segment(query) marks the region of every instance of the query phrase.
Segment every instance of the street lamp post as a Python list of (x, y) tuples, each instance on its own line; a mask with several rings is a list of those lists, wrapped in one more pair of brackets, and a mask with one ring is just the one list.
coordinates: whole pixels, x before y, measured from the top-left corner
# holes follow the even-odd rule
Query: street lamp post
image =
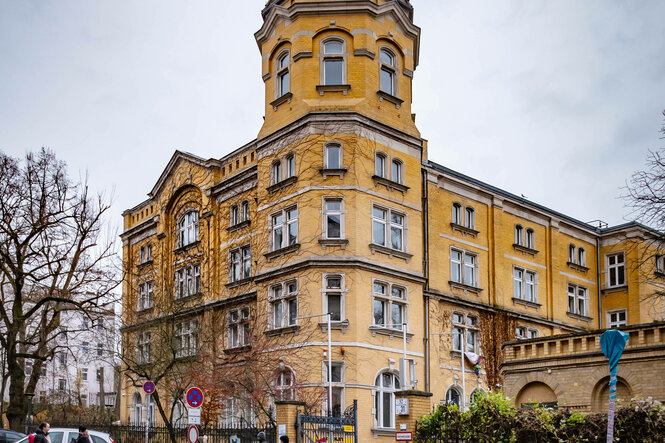
[(325, 313), (323, 314), (319, 314), (311, 315), (307, 316), (297, 317), (297, 319), (303, 319), (323, 317), (326, 316), (327, 318), (327, 329), (328, 351), (327, 350), (328, 358), (328, 415), (332, 418), (332, 373), (331, 344), (331, 313)]
[[(463, 331), (460, 335), (461, 353), (461, 361), (462, 389), (462, 393), (461, 410), (465, 412), (466, 404), (466, 400), (465, 377), (465, 363), (464, 359), (465, 339), (465, 335)], [(430, 335), (453, 335), (455, 332), (441, 332), (439, 333), (430, 333)]]
[[(406, 334), (407, 326), (407, 322), (400, 323), (402, 327), (403, 349), (403, 357), (405, 373), (403, 374), (405, 383), (406, 381), (406, 373), (407, 351), (407, 332)], [(393, 328), (396, 324), (377, 324), (375, 323), (371, 326), (377, 326), (387, 328)]]
[(28, 434), (29, 428), (32, 424), (33, 419), (32, 414), (32, 400), (34, 396), (34, 393), (28, 392), (24, 394), (26, 398), (28, 403), (27, 407), (28, 407), (26, 420), (25, 425), (25, 434)]

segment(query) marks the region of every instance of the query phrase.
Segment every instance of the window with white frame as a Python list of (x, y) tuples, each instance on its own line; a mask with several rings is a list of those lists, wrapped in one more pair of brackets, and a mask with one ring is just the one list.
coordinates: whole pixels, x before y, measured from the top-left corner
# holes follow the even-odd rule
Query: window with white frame
[(475, 212), (473, 208), (469, 206), (468, 205), (465, 209), (465, 219), (464, 226), (468, 228), (473, 229), (475, 228)]
[(399, 376), (393, 373), (385, 371), (379, 374), (375, 380), (375, 420), (377, 428), (395, 429), (395, 413), (394, 409), (395, 399), (395, 391), (401, 390)]
[(344, 42), (340, 39), (329, 39), (322, 42), (323, 56), (321, 57), (322, 63), (322, 80), (324, 85), (343, 85), (345, 80)]
[(345, 291), (344, 274), (323, 274), (323, 286), (322, 290), (323, 300), (323, 313), (331, 313), (331, 321), (341, 321), (345, 319), (344, 304), (345, 304), (344, 297), (346, 290)]
[[(331, 369), (332, 393), (332, 400), (331, 404), (333, 417), (340, 417), (344, 409), (344, 371), (344, 362), (332, 361)], [(326, 360), (322, 362), (323, 380), (325, 386), (324, 403), (324, 409), (328, 411), (328, 383), (329, 379), (328, 368), (328, 361)]]
[(296, 171), (295, 162), (295, 156), (294, 154), (290, 154), (285, 157), (285, 170), (286, 168), (285, 178), (289, 178), (295, 176), (295, 169)]
[(269, 291), (269, 301), (270, 315), (271, 321), (269, 326), (273, 329), (277, 329), (296, 325), (298, 314), (298, 288), (296, 280), (291, 280), (270, 286)]
[(452, 316), (453, 350), (460, 352), (470, 352), (479, 353), (480, 348), (479, 343), (479, 335), (480, 333), (478, 316), (476, 316), (461, 312), (453, 312)]
[(342, 239), (345, 237), (344, 226), (344, 200), (340, 198), (324, 198), (323, 205), (323, 237), (326, 239)]
[(175, 323), (175, 336), (174, 345), (176, 353), (176, 357), (185, 357), (195, 355), (198, 349), (198, 319), (191, 319)]
[(154, 294), (153, 289), (153, 281), (146, 281), (138, 285), (138, 297), (137, 310), (139, 311), (153, 307)]
[(248, 200), (243, 200), (241, 204), (241, 212), (240, 217), (241, 215), (241, 221), (246, 221), (250, 219), (249, 204)]
[(200, 284), (201, 280), (200, 271), (200, 264), (197, 263), (177, 269), (175, 273), (176, 281), (176, 293), (175, 295), (176, 299), (183, 298), (189, 296), (195, 295), (200, 293)]
[(445, 396), (445, 403), (450, 405), (454, 404), (458, 406), (458, 409), (461, 405), (461, 395), (458, 388), (456, 386), (452, 386), (447, 389)]
[(387, 174), (386, 169), (386, 158), (385, 154), (377, 152), (376, 154), (375, 152), (375, 175), (379, 177), (386, 178)]
[(296, 244), (298, 240), (298, 209), (295, 205), (294, 207), (287, 208), (271, 215), (271, 229), (272, 233), (271, 240), (271, 250), (276, 250)]
[(82, 368), (81, 371), (81, 377), (82, 381), (87, 381), (88, 379), (88, 368)]
[(407, 315), (407, 292), (406, 287), (379, 280), (374, 280), (372, 289), (373, 303), (373, 324), (381, 327), (398, 330), (402, 330), (403, 324), (406, 323)]
[(251, 334), (250, 325), (250, 307), (243, 307), (241, 308), (233, 309), (228, 312), (227, 321), (227, 348), (236, 348), (250, 345), (250, 338)]
[(274, 387), (276, 400), (285, 401), (292, 401), (296, 399), (295, 376), (293, 370), (287, 367), (280, 368), (275, 375)]
[(179, 248), (197, 242), (199, 239), (199, 216), (198, 211), (189, 211), (182, 216), (178, 224), (179, 230)]
[(578, 261), (577, 263), (581, 266), (586, 266), (586, 253), (584, 248), (580, 247), (579, 249), (578, 247)]
[(61, 378), (61, 379), (58, 380), (58, 390), (61, 391), (65, 391), (66, 387), (66, 380)]
[(569, 283), (567, 292), (568, 296), (568, 312), (574, 314), (585, 316), (589, 316), (589, 302), (588, 289), (584, 287)]
[(282, 175), (282, 164), (281, 160), (275, 160), (271, 165), (271, 184), (275, 184), (281, 182), (283, 178)]
[(185, 408), (181, 399), (177, 398), (172, 400), (173, 407), (172, 418), (172, 423), (175, 428), (184, 428), (186, 425), (186, 415)]
[(572, 263), (575, 263), (576, 255), (576, 249), (575, 245), (571, 244), (569, 244), (568, 249), (568, 261)]
[(514, 290), (513, 297), (516, 299), (522, 300), (534, 303), (537, 303), (537, 273), (533, 271), (515, 266), (513, 268), (513, 276)]
[(233, 226), (239, 223), (240, 219), (239, 218), (239, 209), (237, 204), (235, 204), (230, 207), (230, 226)]
[(607, 320), (607, 328), (619, 328), (627, 325), (627, 309), (619, 309), (606, 312)]
[(278, 98), (289, 92), (290, 92), (290, 55), (288, 51), (284, 51), (277, 57), (276, 66), (276, 98)]
[(132, 396), (132, 401), (130, 413), (130, 424), (135, 426), (140, 425), (143, 419), (143, 402), (140, 394), (137, 392)]
[(451, 281), (473, 287), (478, 287), (478, 255), (458, 248), (451, 248), (450, 252), (451, 274)]
[(82, 342), (81, 350), (82, 354), (88, 354), (89, 346), (89, 342), (85, 341), (86, 342)]
[(537, 338), (539, 335), (539, 331), (538, 329), (525, 326), (517, 326), (516, 329), (516, 338), (519, 339), (526, 339)]
[(152, 261), (152, 247), (151, 243), (140, 247), (140, 252), (139, 263), (141, 264), (146, 263)]
[(608, 287), (624, 286), (626, 282), (625, 275), (625, 258), (623, 252), (617, 252), (619, 253), (606, 254), (606, 260), (607, 272), (606, 283)]
[(460, 203), (455, 202), (452, 206), (452, 223), (459, 225), (463, 225), (462, 211), (462, 207)]
[(97, 356), (103, 356), (103, 353), (104, 349), (103, 344), (99, 343), (97, 345), (96, 351), (97, 349)]
[(150, 363), (151, 359), (151, 347), (152, 339), (150, 331), (144, 331), (137, 334), (137, 360), (139, 364), (145, 364)]
[(372, 240), (374, 244), (387, 247), (399, 251), (404, 251), (404, 229), (405, 215), (390, 209), (377, 206), (372, 206)]
[(336, 143), (329, 143), (324, 146), (324, 169), (339, 169), (343, 167), (342, 156), (342, 148), (340, 144)]
[(229, 251), (229, 260), (230, 264), (229, 275), (229, 281), (234, 282), (248, 278), (251, 276), (251, 245), (245, 245), (240, 248)]
[(67, 362), (67, 353), (64, 351), (60, 351), (58, 354), (58, 359), (61, 367), (62, 366), (66, 366)]
[(528, 248), (531, 249), (535, 249), (535, 232), (532, 228), (527, 228), (526, 231), (526, 236), (524, 245)]
[(397, 183), (403, 184), (404, 180), (404, 166), (402, 161), (398, 159), (393, 159), (391, 162), (391, 180)]
[(380, 89), (381, 91), (391, 95), (396, 96), (397, 82), (396, 83), (397, 75), (396, 58), (393, 52), (383, 47), (380, 51)]

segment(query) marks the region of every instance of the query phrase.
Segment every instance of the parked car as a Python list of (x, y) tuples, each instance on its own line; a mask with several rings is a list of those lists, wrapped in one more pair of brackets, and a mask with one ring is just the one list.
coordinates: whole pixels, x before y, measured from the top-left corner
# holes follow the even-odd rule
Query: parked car
[(26, 436), (25, 434), (9, 430), (1, 429), (0, 430), (0, 443), (12, 443), (16, 442), (22, 438)]
[[(79, 436), (78, 429), (72, 428), (51, 428), (48, 434), (52, 443), (75, 443)], [(91, 443), (115, 443), (109, 434), (88, 429), (89, 434), (91, 439)], [(28, 443), (28, 436), (25, 437), (17, 441), (17, 443)]]

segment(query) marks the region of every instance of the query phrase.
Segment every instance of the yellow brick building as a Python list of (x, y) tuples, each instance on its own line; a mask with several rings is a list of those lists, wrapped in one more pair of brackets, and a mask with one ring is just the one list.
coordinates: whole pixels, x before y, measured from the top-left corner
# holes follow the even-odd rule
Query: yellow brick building
[[(256, 34), (265, 86), (265, 122), (255, 140), (220, 158), (206, 159), (176, 151), (145, 201), (124, 212), (123, 338), (127, 365), (134, 363), (139, 373), (159, 374), (165, 361), (175, 362), (156, 388), (170, 409), (185, 387), (200, 379), (187, 368), (193, 363), (223, 377), (228, 368), (257, 363), (256, 374), (274, 364), (268, 389), (272, 397), (293, 399), (305, 394), (320, 407), (339, 414), (357, 398), (360, 439), (395, 439), (395, 392), (410, 387), (433, 393), (433, 401), (461, 401), (500, 383), (503, 341), (662, 320), (662, 310), (640, 300), (663, 285), (659, 272), (640, 273), (635, 265), (647, 254), (648, 229), (635, 224), (609, 228), (594, 227), (428, 161), (427, 144), (418, 131), (411, 110), (411, 83), (418, 64), (420, 30), (413, 22), (413, 7), (407, 0), (301, 1), (270, 1), (262, 12), (264, 24)], [(121, 407), (124, 420), (139, 421), (142, 412), (141, 376), (126, 380)], [(245, 399), (237, 393), (221, 399), (219, 416), (225, 421), (255, 413), (257, 399)], [(327, 312), (331, 317), (333, 397), (330, 406), (327, 400)], [(473, 370), (475, 355), (482, 355), (478, 376)], [(405, 370), (400, 373), (400, 360), (406, 355)], [(256, 351), (272, 356), (263, 361)]]

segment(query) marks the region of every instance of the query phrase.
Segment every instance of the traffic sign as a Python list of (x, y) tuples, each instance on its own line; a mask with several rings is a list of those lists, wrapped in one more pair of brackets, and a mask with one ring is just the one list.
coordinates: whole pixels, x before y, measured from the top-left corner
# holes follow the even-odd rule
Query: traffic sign
[(395, 433), (396, 441), (412, 441), (412, 432), (397, 432)]
[(199, 432), (196, 426), (193, 425), (188, 428), (188, 432), (187, 434), (189, 443), (196, 443), (198, 442)]
[(192, 387), (187, 390), (185, 397), (186, 402), (190, 407), (195, 408), (200, 408), (203, 403), (204, 396), (202, 390), (197, 387)]
[(187, 410), (188, 419), (188, 423), (186, 424), (193, 425), (200, 425), (201, 423), (201, 409), (199, 408), (192, 408), (188, 407)]
[(145, 393), (150, 394), (152, 394), (155, 390), (155, 384), (151, 381), (146, 381), (143, 385), (143, 389)]

